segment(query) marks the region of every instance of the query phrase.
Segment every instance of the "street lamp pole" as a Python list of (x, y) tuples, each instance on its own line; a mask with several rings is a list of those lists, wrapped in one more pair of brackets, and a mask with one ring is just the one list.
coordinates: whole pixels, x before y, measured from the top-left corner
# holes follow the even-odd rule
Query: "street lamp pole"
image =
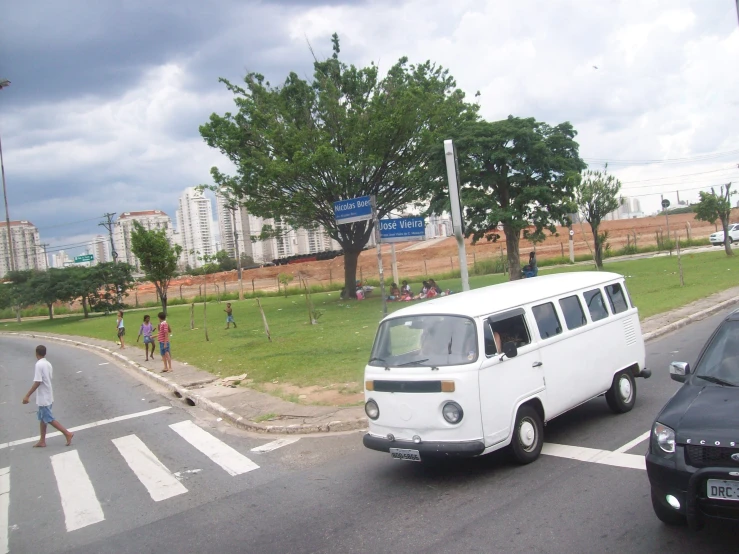
[[(0, 172), (2, 175), (2, 181), (4, 202), (6, 219), (6, 234), (10, 259), (10, 271), (15, 271), (15, 263), (12, 243), (10, 222), (7, 197), (5, 173), (4, 170), (4, 163), (2, 153), (2, 145), (0, 140)], [(7, 87), (11, 83), (6, 79), (0, 79), (0, 89)]]

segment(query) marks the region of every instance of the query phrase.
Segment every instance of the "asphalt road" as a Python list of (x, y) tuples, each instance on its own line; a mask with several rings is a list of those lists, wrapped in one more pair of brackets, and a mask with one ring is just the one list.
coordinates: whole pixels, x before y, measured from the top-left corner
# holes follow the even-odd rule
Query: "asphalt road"
[[(390, 460), (390, 456), (362, 448), (360, 433), (301, 439), (265, 454), (250, 450), (273, 440), (237, 432), (152, 390), (124, 371), (95, 354), (51, 344), (49, 358), (55, 367), (55, 416), (68, 427), (158, 408), (167, 408), (159, 412), (79, 431), (70, 450), (65, 448), (61, 437), (50, 439), (46, 452), (31, 448), (29, 443), (0, 449), (0, 470), (10, 467), (9, 551), (14, 552), (144, 553), (149, 552), (385, 552), (389, 551), (573, 553), (610, 552), (736, 552), (735, 525), (711, 522), (699, 533), (664, 526), (652, 513), (646, 471), (632, 467), (646, 451), (646, 442), (633, 442), (648, 431), (655, 414), (680, 385), (670, 380), (666, 366), (673, 360), (692, 361), (720, 319), (720, 314), (648, 344), (648, 364), (654, 371), (651, 380), (638, 380), (637, 406), (629, 414), (613, 415), (600, 397), (548, 424), (545, 435), (551, 453), (527, 466), (516, 466), (505, 453), (436, 466)], [(38, 429), (33, 407), (19, 405), (32, 377), (33, 344), (25, 340), (0, 338), (0, 443), (34, 436)], [(76, 449), (106, 519), (67, 531), (60, 487), (49, 457)], [(186, 492), (155, 502), (137, 472), (130, 467), (112, 440), (134, 434), (170, 472), (178, 473)], [(198, 427), (261, 467), (232, 476), (169, 427), (184, 420)], [(567, 446), (625, 452), (624, 461), (608, 465), (569, 458)]]

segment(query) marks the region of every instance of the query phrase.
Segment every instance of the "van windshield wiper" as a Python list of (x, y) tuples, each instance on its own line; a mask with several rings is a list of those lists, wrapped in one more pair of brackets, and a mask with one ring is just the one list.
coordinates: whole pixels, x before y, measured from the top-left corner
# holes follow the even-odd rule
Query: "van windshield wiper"
[(385, 362), (387, 361), (382, 358), (378, 357), (373, 357), (369, 359), (369, 361), (370, 363), (375, 361), (379, 361), (383, 363), (387, 363)]
[(707, 381), (721, 385), (735, 387), (739, 386), (739, 384), (729, 382), (713, 376), (707, 375), (696, 375), (696, 377)]
[(424, 359), (423, 359), (411, 361), (401, 364), (397, 364), (399, 365), (396, 367), (401, 367), (411, 365), (418, 365), (422, 364), (427, 361), (428, 361), (428, 358)]

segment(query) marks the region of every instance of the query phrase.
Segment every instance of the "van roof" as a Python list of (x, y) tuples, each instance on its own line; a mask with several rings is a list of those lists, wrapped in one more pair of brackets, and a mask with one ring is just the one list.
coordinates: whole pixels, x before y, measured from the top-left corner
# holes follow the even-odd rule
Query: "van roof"
[(442, 297), (438, 297), (422, 303), (406, 307), (387, 315), (386, 319), (413, 315), (436, 314), (456, 314), (474, 317), (515, 308), (521, 305), (545, 299), (585, 288), (598, 286), (624, 278), (621, 274), (608, 272), (582, 271), (561, 273), (541, 276), (503, 283)]

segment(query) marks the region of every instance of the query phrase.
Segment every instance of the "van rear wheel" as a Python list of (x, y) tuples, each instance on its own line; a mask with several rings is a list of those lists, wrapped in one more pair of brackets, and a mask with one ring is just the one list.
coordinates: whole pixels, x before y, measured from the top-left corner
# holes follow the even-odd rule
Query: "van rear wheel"
[(633, 376), (629, 370), (625, 370), (615, 374), (611, 387), (605, 394), (606, 400), (609, 407), (613, 412), (618, 414), (628, 412), (635, 406), (637, 392), (635, 380)]
[(523, 405), (518, 411), (514, 428), (514, 435), (511, 442), (511, 450), (517, 462), (521, 464), (527, 464), (532, 462), (538, 458), (543, 445), (543, 422), (538, 412), (531, 406)]

